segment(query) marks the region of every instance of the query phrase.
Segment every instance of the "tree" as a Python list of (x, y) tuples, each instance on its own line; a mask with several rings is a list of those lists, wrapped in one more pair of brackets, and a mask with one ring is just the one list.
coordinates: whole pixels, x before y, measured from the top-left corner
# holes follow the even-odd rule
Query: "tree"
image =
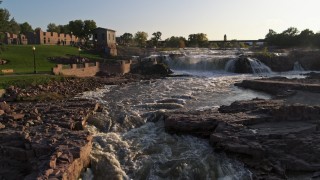
[(49, 23), (47, 26), (47, 32), (55, 32), (60, 33), (60, 28), (54, 23)]
[(20, 27), (18, 23), (16, 22), (14, 18), (12, 18), (9, 22), (9, 27), (8, 31), (11, 33), (15, 34), (19, 34), (20, 32)]
[(151, 42), (152, 41), (154, 46), (158, 46), (158, 43), (161, 39), (162, 34), (159, 30), (158, 32), (154, 32), (152, 35), (154, 36), (151, 38)]
[(184, 48), (186, 45), (186, 39), (183, 37), (177, 37), (173, 36), (169, 38), (168, 38), (165, 40), (166, 44), (167, 47), (178, 48)]
[(314, 34), (315, 36), (314, 32), (308, 29), (306, 29), (302, 31), (301, 32), (298, 37), (299, 41), (299, 45), (304, 47), (309, 46), (311, 46), (313, 44)]
[(291, 37), (296, 36), (300, 33), (299, 32), (298, 29), (294, 27), (291, 27), (286, 30), (281, 33), (283, 34)]
[(92, 37), (92, 32), (97, 26), (96, 27), (96, 22), (92, 20), (84, 20), (86, 21), (79, 20), (69, 21), (68, 27), (70, 32), (73, 32), (73, 34), (81, 39), (84, 39), (86, 42), (87, 44), (88, 40)]
[(276, 45), (277, 43), (276, 44), (278, 34), (273, 30), (271, 29), (269, 29), (269, 32), (265, 37), (266, 42), (270, 45)]
[(71, 33), (69, 26), (70, 25), (58, 25), (58, 27), (60, 31), (60, 33), (69, 34)]
[(135, 35), (134, 38), (135, 42), (141, 47), (145, 46), (146, 44), (146, 40), (147, 42), (148, 35), (147, 33), (142, 31), (138, 31)]
[(130, 33), (124, 33), (124, 34), (120, 36), (121, 44), (128, 45), (132, 42), (133, 38), (133, 35)]
[(83, 38), (84, 38), (87, 43), (88, 41), (92, 36), (93, 30), (97, 28), (96, 23), (94, 20), (86, 20), (84, 21), (83, 34)]
[(33, 32), (32, 26), (27, 22), (23, 22), (25, 23), (20, 24), (20, 33), (23, 34), (27, 34), (29, 32)]
[(188, 39), (189, 43), (190, 46), (197, 47), (204, 47), (208, 45), (208, 39), (206, 34), (202, 33), (197, 33), (199, 34), (190, 34)]
[(274, 45), (282, 47), (291, 47), (299, 45), (299, 41), (298, 36), (299, 32), (297, 28), (291, 27), (279, 34), (272, 30), (269, 30), (269, 32), (266, 36), (266, 40), (269, 45)]
[(81, 20), (73, 20), (75, 21), (70, 21), (68, 25), (69, 26), (69, 30), (72, 32), (73, 32), (74, 35), (80, 38), (84, 37), (83, 36), (83, 32), (84, 22)]
[(313, 43), (316, 47), (320, 47), (320, 32), (319, 32), (315, 34), (313, 39)]
[(0, 32), (4, 32), (8, 31), (9, 27), (9, 22), (10, 14), (8, 10), (4, 9), (0, 9)]
[(299, 44), (298, 40), (298, 36), (299, 32), (297, 28), (291, 27), (281, 33), (278, 37), (279, 38), (278, 40), (281, 46), (286, 47), (290, 47), (297, 46)]

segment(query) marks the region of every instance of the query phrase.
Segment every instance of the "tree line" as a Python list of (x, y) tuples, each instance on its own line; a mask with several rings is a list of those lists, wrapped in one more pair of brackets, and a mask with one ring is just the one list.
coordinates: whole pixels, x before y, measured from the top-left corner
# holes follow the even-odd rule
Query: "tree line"
[[(191, 47), (207, 47), (209, 43), (208, 39), (206, 34), (202, 33), (194, 34), (190, 34), (188, 39), (185, 38), (181, 36), (173, 36), (162, 41), (161, 37), (162, 33), (159, 31), (153, 33), (149, 41), (148, 38), (148, 33), (147, 33), (143, 31), (138, 31), (138, 32), (133, 35), (133, 34), (129, 33), (125, 33), (119, 37), (119, 41), (117, 42), (121, 45), (125, 45), (128, 46), (130, 45), (144, 47), (151, 47), (164, 46), (168, 47), (183, 48), (188, 46)], [(160, 40), (161, 42), (163, 44), (160, 44)]]
[(190, 34), (187, 39), (181, 36), (171, 36), (171, 37), (164, 40), (161, 39), (162, 32), (158, 31), (153, 33), (149, 41), (148, 38), (148, 33), (141, 31), (136, 32), (134, 35), (130, 33), (125, 33), (119, 37), (118, 43), (121, 45), (129, 46), (150, 47), (159, 47), (157, 46), (176, 48), (192, 47), (209, 48), (245, 48), (249, 45), (242, 42), (237, 42), (237, 40), (232, 40), (229, 42), (223, 42), (219, 43), (211, 42), (208, 39), (206, 34), (202, 33)]
[(288, 47), (320, 47), (320, 32), (316, 33), (308, 29), (306, 29), (300, 32), (299, 31), (298, 29), (294, 27), (290, 27), (282, 32), (283, 33), (276, 33), (274, 30), (270, 29), (268, 34), (264, 37), (266, 41), (269, 46), (276, 46), (285, 48)]
[(20, 23), (20, 24), (15, 21), (14, 17), (10, 18), (11, 15), (7, 9), (2, 9), (1, 7), (0, 12), (0, 32), (7, 32), (17, 34), (21, 33), (25, 33), (33, 31), (33, 30), (31, 26), (28, 22)]

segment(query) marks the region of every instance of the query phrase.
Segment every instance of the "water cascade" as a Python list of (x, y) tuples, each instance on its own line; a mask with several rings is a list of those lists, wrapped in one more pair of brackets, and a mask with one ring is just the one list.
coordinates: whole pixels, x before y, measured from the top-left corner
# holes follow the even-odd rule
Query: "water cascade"
[(225, 71), (230, 72), (239, 73), (243, 73), (262, 74), (267, 74), (272, 72), (270, 68), (256, 58), (251, 58), (244, 56), (240, 56), (239, 58), (230, 60), (226, 63), (225, 70)]
[(297, 61), (294, 63), (293, 70), (294, 71), (305, 71), (301, 64)]
[[(104, 110), (89, 121), (89, 130), (93, 135), (93, 149), (91, 155), (91, 168), (95, 179), (150, 179), (154, 180), (175, 179), (194, 179), (205, 180), (209, 179), (228, 180), (252, 179), (250, 171), (245, 168), (243, 164), (228, 158), (224, 154), (216, 153), (208, 140), (186, 135), (180, 135), (168, 134), (164, 128), (164, 113), (168, 112), (212, 109), (223, 105), (227, 105), (237, 100), (248, 100), (256, 97), (263, 98), (270, 98), (268, 94), (237, 88), (232, 84), (252, 77), (252, 75), (237, 75), (232, 73), (216, 71), (211, 69), (210, 73), (199, 71), (182, 71), (188, 72), (190, 76), (172, 77), (159, 80), (147, 80), (116, 86), (107, 86), (103, 89), (97, 91), (84, 93), (82, 97), (94, 99), (104, 106)], [(182, 63), (185, 58), (190, 60), (187, 64), (192, 65), (191, 61), (201, 62), (206, 61), (210, 62), (218, 59), (212, 55), (195, 55), (186, 51), (187, 57), (176, 60)], [(219, 59), (235, 59), (237, 55), (232, 54)], [(173, 61), (167, 54), (164, 59), (169, 63)], [(209, 70), (209, 67), (202, 70)]]
[(250, 64), (253, 72), (255, 74), (259, 74), (270, 73), (272, 72), (270, 68), (263, 63), (257, 59), (253, 58), (248, 58)]
[(183, 56), (178, 57), (171, 59), (171, 60), (167, 62), (171, 69), (176, 70), (182, 70), (201, 71), (206, 71), (223, 70), (225, 66), (225, 65), (230, 58), (235, 58), (236, 56), (234, 51), (219, 51), (206, 49), (206, 50), (193, 49), (190, 51), (186, 50), (182, 52)]

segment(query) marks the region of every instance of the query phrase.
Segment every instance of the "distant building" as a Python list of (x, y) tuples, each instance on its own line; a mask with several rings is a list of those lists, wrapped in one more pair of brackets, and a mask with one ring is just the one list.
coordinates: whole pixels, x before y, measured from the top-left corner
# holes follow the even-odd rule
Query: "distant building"
[(71, 45), (77, 42), (78, 42), (78, 38), (75, 36), (71, 34), (67, 34), (54, 32), (45, 32), (40, 29), (36, 29), (34, 33), (33, 32), (27, 33), (28, 44), (34, 44), (53, 45)]
[(4, 34), (2, 41), (3, 42), (6, 44), (16, 44), (14, 45), (23, 44), (27, 44), (27, 39), (25, 35), (21, 34), (16, 34), (6, 32), (1, 34)]
[(14, 34), (6, 32), (1, 34), (4, 34), (4, 39), (1, 41), (7, 44), (20, 44), (24, 45), (29, 44), (58, 45), (71, 45), (77, 43), (79, 39), (75, 36), (71, 34), (67, 34), (54, 32), (44, 32), (40, 29), (38, 29), (34, 31), (36, 32), (29, 32), (26, 34)]
[(97, 48), (112, 56), (116, 56), (117, 55), (116, 40), (116, 31), (109, 29), (99, 27), (94, 30), (93, 31), (93, 41), (96, 47)]
[(224, 41), (227, 41), (227, 35), (225, 33), (224, 37)]

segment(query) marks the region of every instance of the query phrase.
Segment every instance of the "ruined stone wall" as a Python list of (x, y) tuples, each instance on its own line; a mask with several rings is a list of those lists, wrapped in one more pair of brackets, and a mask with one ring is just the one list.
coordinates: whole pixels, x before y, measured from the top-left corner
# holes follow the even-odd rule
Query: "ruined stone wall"
[(28, 41), (25, 35), (21, 34), (15, 34), (6, 32), (6, 33), (3, 34), (5, 35), (3, 41), (4, 43), (9, 45), (12, 44), (16, 45), (21, 44), (23, 45), (28, 44)]
[(90, 77), (95, 76), (95, 75), (99, 70), (99, 63), (97, 62), (95, 63), (91, 63), (77, 64), (65, 65), (59, 64), (54, 68), (53, 69), (53, 73), (56, 75), (72, 76), (83, 77)]
[(83, 77), (91, 77), (96, 75), (96, 73), (100, 71), (105, 73), (112, 74), (120, 74), (122, 75), (130, 72), (131, 66), (131, 60), (123, 60), (115, 63), (104, 63), (100, 65), (98, 62), (94, 63), (75, 64), (67, 65), (58, 64), (54, 69), (53, 67), (53, 73), (56, 75), (72, 76)]
[(78, 42), (79, 39), (75, 36), (71, 34), (67, 34), (54, 32), (45, 32), (40, 29), (35, 32), (36, 33), (30, 32), (25, 35), (28, 41), (28, 44), (36, 44), (55, 45), (70, 45), (74, 43)]
[(132, 63), (131, 60), (126, 61), (124, 60), (120, 61), (116, 62), (118, 63), (110, 64), (105, 64), (101, 69), (101, 71), (112, 74), (125, 74), (130, 72), (131, 64)]

